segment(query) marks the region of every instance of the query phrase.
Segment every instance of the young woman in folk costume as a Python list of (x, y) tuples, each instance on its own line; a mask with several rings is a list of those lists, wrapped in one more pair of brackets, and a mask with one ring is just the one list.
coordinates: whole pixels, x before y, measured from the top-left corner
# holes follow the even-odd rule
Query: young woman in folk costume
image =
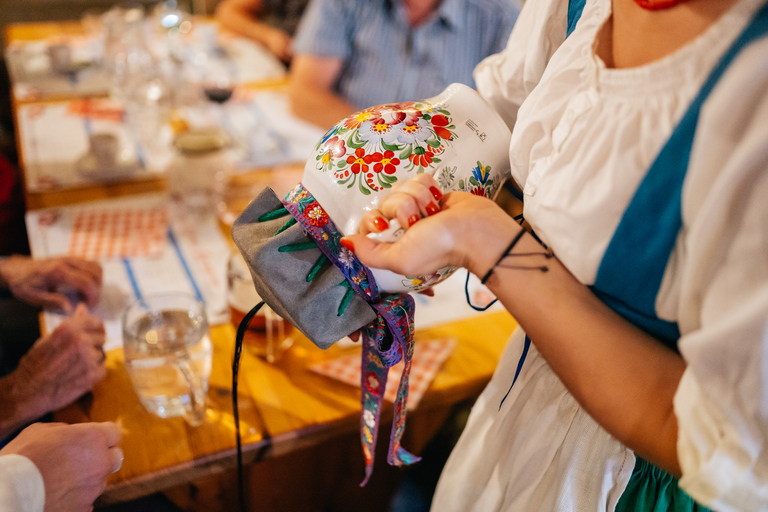
[[(492, 380), (475, 405), (463, 435), (445, 467), (432, 505), (434, 511), (627, 510), (768, 510), (768, 7), (765, 0), (585, 0), (528, 0), (504, 52), (487, 59), (474, 71), (479, 90), (513, 128), (510, 156), (513, 177), (523, 192), (525, 218), (537, 237), (527, 233), (490, 200), (462, 193), (440, 195), (432, 178), (424, 173), (399, 187), (364, 218), (362, 233), (343, 239), (367, 266), (422, 275), (445, 265), (462, 265), (483, 279), (520, 324)], [(415, 214), (423, 215), (395, 244), (379, 244), (361, 235), (376, 230), (375, 218), (398, 218), (402, 226)]]

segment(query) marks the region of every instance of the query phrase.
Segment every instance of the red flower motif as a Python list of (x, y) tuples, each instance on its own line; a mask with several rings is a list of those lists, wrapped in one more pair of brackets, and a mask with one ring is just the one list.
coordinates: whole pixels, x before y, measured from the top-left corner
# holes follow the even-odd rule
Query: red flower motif
[(352, 117), (350, 117), (344, 120), (344, 127), (348, 129), (358, 129), (363, 122), (376, 118), (380, 117), (379, 111), (381, 107), (377, 106), (376, 107), (372, 107), (359, 112)]
[(368, 372), (366, 375), (366, 386), (369, 392), (373, 393), (377, 392), (379, 386), (379, 382), (378, 378), (374, 372)]
[(326, 141), (323, 145), (323, 148), (329, 151), (334, 158), (341, 158), (346, 152), (346, 148), (344, 140), (339, 138), (338, 136), (334, 136)]
[(398, 158), (394, 157), (394, 152), (388, 150), (383, 153), (376, 153), (372, 154), (373, 161), (376, 162), (373, 168), (376, 173), (384, 172), (390, 175), (395, 173), (400, 162)]
[(351, 155), (347, 157), (347, 163), (352, 164), (351, 169), (353, 173), (358, 174), (362, 171), (363, 172), (368, 172), (369, 165), (372, 161), (372, 155), (366, 155), (363, 148), (359, 148), (355, 150), (355, 155), (353, 156)]
[(396, 125), (404, 121), (406, 125), (410, 125), (415, 124), (422, 115), (421, 111), (415, 109), (414, 103), (400, 103), (396, 104), (390, 104), (383, 106), (379, 114), (375, 119), (371, 119), (374, 124), (382, 124), (390, 126)]
[(317, 202), (318, 201), (312, 201), (304, 210), (304, 215), (308, 220), (310, 224), (317, 227), (321, 227), (328, 223), (329, 218), (327, 214)]
[(374, 180), (374, 174), (371, 172), (367, 172), (369, 173), (365, 173), (365, 181), (369, 188), (370, 188), (375, 191), (379, 191), (383, 189), (383, 188), (376, 184)]
[(450, 124), (450, 120), (443, 115), (438, 114), (431, 117), (431, 121), (433, 125), (434, 129), (438, 136), (443, 139), (450, 140), (452, 136), (451, 132), (444, 127)]
[(438, 114), (431, 117), (431, 121), (433, 125), (438, 126), (447, 126), (449, 123), (449, 121), (444, 115)]
[(486, 192), (485, 188), (481, 187), (475, 187), (469, 192), (472, 194), (482, 197), (488, 197), (486, 193)]
[(414, 164), (421, 167), (427, 167), (431, 165), (433, 161), (434, 153), (431, 147), (427, 147), (426, 149), (418, 147), (409, 157), (409, 160)]

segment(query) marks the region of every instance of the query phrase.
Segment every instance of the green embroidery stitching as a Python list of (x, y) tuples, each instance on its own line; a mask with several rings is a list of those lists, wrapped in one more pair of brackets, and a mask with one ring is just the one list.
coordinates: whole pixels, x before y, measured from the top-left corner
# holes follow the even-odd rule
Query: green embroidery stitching
[(273, 235), (276, 236), (283, 232), (292, 226), (297, 223), (297, 220), (292, 217)]
[(271, 220), (285, 216), (289, 213), (285, 207), (281, 207), (273, 211), (262, 214), (258, 219), (259, 222), (263, 222)]
[(309, 242), (299, 242), (291, 244), (283, 245), (278, 248), (278, 252), (289, 252), (300, 251), (318, 248), (314, 241)]

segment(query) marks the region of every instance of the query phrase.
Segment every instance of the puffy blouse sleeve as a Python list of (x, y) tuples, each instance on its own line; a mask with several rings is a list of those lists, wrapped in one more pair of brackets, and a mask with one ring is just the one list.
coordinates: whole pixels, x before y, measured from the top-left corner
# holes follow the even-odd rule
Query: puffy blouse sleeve
[(688, 365), (675, 396), (674, 405), (679, 427), (678, 454), (682, 470), (681, 487), (699, 501), (717, 510), (768, 510), (768, 122), (768, 68), (764, 65), (768, 51), (768, 37), (745, 50), (724, 76), (702, 110), (684, 190), (683, 201), (685, 274), (682, 282), (680, 320), (682, 336), (678, 345)]
[(478, 91), (500, 114), (511, 129), (515, 124), (518, 110), (523, 101), (539, 82), (551, 57), (566, 38), (568, 0), (528, 0), (524, 5), (519, 17), (511, 33), (506, 47), (502, 52), (489, 56), (478, 64), (473, 72)]
[(43, 478), (35, 464), (29, 459), (23, 456), (14, 454), (0, 456), (0, 510), (7, 512), (43, 512), (45, 499), (45, 492)]

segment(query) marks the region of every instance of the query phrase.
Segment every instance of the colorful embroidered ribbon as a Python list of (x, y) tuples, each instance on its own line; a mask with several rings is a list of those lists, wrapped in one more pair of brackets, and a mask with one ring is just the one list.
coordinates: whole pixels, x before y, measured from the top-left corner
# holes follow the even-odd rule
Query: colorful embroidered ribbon
[(405, 426), (408, 382), (413, 352), (413, 322), (415, 306), (412, 296), (405, 294), (381, 294), (368, 268), (363, 265), (354, 254), (338, 243), (342, 236), (325, 211), (309, 191), (300, 184), (283, 199), (284, 206), (308, 236), (312, 238), (326, 257), (340, 269), (346, 280), (338, 284), (349, 288), (338, 314), (342, 314), (350, 293), (356, 293), (370, 304), (377, 312), (377, 319), (362, 329), (361, 400), (362, 409), (361, 424), (361, 440), (366, 463), (365, 476), (361, 486), (367, 483), (372, 473), (379, 422), (389, 368), (404, 358), (405, 362), (394, 408), (394, 415), (387, 460), (389, 464), (399, 466), (416, 462), (421, 459), (409, 453), (399, 445)]

